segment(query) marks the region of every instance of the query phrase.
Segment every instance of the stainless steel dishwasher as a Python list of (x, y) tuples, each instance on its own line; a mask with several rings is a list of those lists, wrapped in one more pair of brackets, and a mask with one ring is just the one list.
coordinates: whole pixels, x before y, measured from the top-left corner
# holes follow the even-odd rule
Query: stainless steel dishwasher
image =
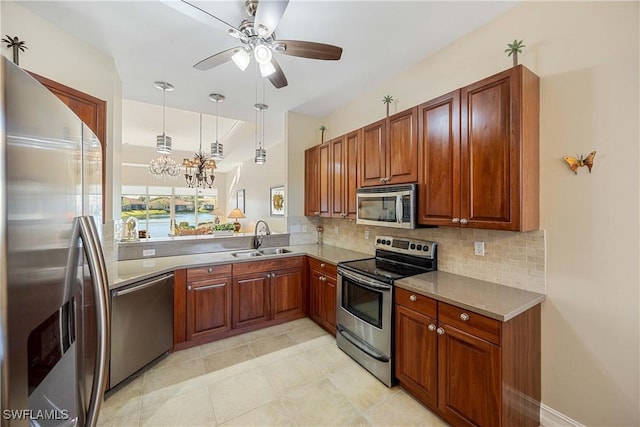
[(110, 388), (112, 388), (159, 356), (171, 349), (173, 342), (173, 289), (174, 275), (173, 273), (155, 277), (120, 288), (111, 291), (111, 347), (110, 370)]

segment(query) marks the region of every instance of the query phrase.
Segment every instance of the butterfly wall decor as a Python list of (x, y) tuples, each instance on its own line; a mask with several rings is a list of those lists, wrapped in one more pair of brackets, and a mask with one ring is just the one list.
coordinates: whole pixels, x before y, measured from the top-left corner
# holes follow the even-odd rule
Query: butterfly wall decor
[(577, 175), (577, 169), (580, 167), (587, 166), (590, 174), (593, 166), (594, 156), (595, 158), (596, 151), (592, 151), (589, 155), (584, 158), (581, 154), (578, 159), (568, 156), (564, 156), (563, 159), (569, 166), (573, 172)]

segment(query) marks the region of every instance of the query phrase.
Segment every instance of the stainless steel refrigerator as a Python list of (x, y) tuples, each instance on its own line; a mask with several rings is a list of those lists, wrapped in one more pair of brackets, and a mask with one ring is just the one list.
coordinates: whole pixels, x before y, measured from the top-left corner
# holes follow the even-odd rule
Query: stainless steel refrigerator
[(101, 200), (101, 164), (100, 143), (86, 125), (54, 95), (14, 64), (2, 57), (0, 99), (0, 367), (1, 424), (15, 426), (56, 426), (63, 425), (92, 426), (96, 424), (105, 386), (109, 350), (108, 301), (108, 283), (98, 228), (102, 225)]

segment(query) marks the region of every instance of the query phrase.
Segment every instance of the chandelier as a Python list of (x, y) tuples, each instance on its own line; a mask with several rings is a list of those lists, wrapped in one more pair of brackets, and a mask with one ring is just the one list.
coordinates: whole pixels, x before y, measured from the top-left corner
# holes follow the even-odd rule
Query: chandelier
[(178, 164), (168, 156), (171, 152), (171, 137), (167, 136), (165, 132), (166, 112), (166, 92), (175, 89), (172, 85), (166, 82), (155, 82), (154, 86), (163, 91), (163, 131), (162, 135), (158, 135), (156, 139), (156, 151), (161, 155), (157, 158), (152, 160), (149, 165), (149, 170), (150, 174), (157, 178), (164, 178), (168, 177), (173, 178), (180, 174), (180, 169)]
[(184, 176), (185, 176), (185, 180), (189, 188), (197, 187), (198, 188), (211, 188), (215, 178), (214, 172), (216, 168), (216, 161), (212, 159), (208, 159), (202, 150), (202, 113), (200, 113), (200, 143), (199, 152), (195, 154), (194, 159), (183, 158), (183, 165), (186, 170)]
[(216, 133), (215, 142), (211, 144), (211, 158), (218, 161), (223, 159), (223, 144), (220, 143), (218, 137), (218, 130), (219, 112), (218, 114), (219, 107), (219, 103), (225, 100), (224, 96), (220, 94), (210, 94), (209, 97), (210, 100), (216, 103)]

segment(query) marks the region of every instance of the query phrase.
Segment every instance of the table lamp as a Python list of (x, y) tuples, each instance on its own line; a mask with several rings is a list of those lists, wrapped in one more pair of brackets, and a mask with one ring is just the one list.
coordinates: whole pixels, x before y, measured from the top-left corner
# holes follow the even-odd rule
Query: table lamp
[(219, 224), (220, 223), (220, 219), (219, 216), (224, 215), (224, 213), (221, 208), (217, 208), (211, 213), (215, 216), (215, 220), (214, 222), (215, 224)]
[(232, 210), (228, 216), (228, 218), (233, 219), (235, 220), (233, 224), (234, 225), (234, 229), (235, 233), (240, 231), (241, 225), (238, 221), (238, 219), (247, 217), (244, 214), (240, 209), (236, 208)]

